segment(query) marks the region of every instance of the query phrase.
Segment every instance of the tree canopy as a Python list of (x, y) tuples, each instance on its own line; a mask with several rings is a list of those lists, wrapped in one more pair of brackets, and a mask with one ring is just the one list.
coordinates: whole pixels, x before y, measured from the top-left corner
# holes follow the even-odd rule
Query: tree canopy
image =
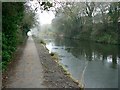
[(54, 28), (56, 33), (58, 34), (62, 34), (63, 36), (80, 39), (80, 38), (85, 39), (90, 39), (98, 42), (107, 43), (118, 44), (118, 34), (119, 30), (118, 25), (119, 24), (118, 21), (120, 17), (120, 2), (78, 2), (59, 2), (60, 6), (61, 7), (56, 8), (56, 16), (55, 18), (52, 22), (52, 24)]

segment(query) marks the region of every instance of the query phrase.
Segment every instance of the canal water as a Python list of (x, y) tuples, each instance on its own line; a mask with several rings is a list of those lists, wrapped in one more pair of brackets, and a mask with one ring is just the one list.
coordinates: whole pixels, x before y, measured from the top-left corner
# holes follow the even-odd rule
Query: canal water
[(53, 52), (57, 53), (59, 57), (59, 63), (60, 63), (69, 71), (73, 78), (77, 80), (83, 84), (85, 88), (118, 88), (118, 74), (119, 60), (120, 60), (119, 55), (120, 55), (118, 50), (118, 46), (116, 45), (101, 44), (88, 41), (82, 40), (77, 40), (65, 38), (51, 38), (47, 39), (49, 38), (43, 40), (45, 40), (46, 44), (47, 42), (46, 46), (49, 50), (50, 53)]

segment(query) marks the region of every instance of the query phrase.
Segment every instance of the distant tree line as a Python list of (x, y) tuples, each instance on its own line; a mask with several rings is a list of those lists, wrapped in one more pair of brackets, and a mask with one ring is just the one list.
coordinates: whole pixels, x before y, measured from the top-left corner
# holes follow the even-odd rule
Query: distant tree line
[(120, 2), (78, 2), (57, 2), (59, 7), (57, 7), (55, 8), (56, 12), (56, 16), (54, 20), (53, 18), (52, 25), (56, 34), (72, 38), (81, 39), (89, 39), (98, 42), (105, 43), (118, 44), (119, 42), (119, 34), (118, 34), (120, 31), (119, 27), (120, 17)]

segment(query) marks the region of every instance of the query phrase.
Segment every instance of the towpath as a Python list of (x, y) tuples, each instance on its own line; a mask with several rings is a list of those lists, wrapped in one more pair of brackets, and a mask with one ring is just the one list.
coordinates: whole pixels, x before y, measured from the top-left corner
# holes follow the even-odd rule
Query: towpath
[[(11, 71), (11, 75), (8, 77), (7, 81), (6, 88), (45, 88), (45, 85), (43, 85), (43, 71), (42, 66), (40, 62), (40, 58), (39, 58), (38, 54), (34, 41), (32, 37), (29, 37), (26, 44), (25, 48), (23, 52), (22, 57), (21, 56), (19, 61), (18, 59), (18, 63), (17, 66), (16, 66), (14, 71)], [(13, 72), (15, 73), (12, 73)]]

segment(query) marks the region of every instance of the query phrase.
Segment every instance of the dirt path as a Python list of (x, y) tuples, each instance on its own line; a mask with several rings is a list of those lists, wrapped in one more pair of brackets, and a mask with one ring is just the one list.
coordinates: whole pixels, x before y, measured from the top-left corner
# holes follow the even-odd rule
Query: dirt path
[(43, 85), (43, 71), (42, 66), (40, 62), (40, 58), (39, 58), (35, 44), (32, 38), (33, 37), (29, 37), (27, 41), (27, 43), (23, 52), (23, 53), (22, 57), (18, 61), (17, 65), (13, 71), (10, 71), (13, 73), (10, 73), (10, 75), (7, 80), (6, 87), (7, 88), (45, 88), (45, 85)]

